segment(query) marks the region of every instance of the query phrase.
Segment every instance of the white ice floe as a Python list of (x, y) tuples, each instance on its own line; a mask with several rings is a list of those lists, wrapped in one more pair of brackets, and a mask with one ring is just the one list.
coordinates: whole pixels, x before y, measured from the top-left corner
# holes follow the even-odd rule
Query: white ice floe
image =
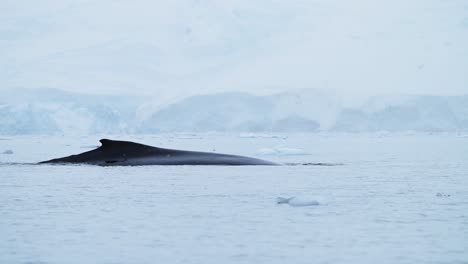
[(301, 198), (293, 197), (287, 198), (281, 197), (277, 197), (277, 204), (288, 204), (291, 206), (297, 207), (306, 206), (317, 206), (321, 204), (318, 201), (310, 199)]

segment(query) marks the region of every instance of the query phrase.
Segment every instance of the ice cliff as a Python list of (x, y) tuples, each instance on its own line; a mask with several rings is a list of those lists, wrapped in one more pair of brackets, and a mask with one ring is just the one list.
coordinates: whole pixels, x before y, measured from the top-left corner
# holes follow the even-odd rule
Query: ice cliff
[(383, 96), (371, 98), (362, 105), (353, 107), (343, 107), (338, 97), (314, 90), (306, 90), (268, 95), (255, 95), (246, 93), (232, 92), (191, 96), (162, 105), (154, 102), (151, 97), (94, 95), (73, 93), (52, 89), (17, 89), (4, 93), (0, 101), (0, 135), (63, 134), (67, 135), (144, 133), (173, 132), (314, 132), (323, 131), (346, 132), (374, 132), (379, 131), (400, 132), (405, 131), (448, 132), (468, 131), (468, 96)]

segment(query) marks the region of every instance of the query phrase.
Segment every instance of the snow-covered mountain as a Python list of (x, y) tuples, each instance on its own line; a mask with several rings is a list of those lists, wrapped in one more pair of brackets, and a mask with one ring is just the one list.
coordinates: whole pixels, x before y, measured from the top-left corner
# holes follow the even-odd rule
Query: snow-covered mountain
[(335, 96), (315, 90), (305, 90), (261, 96), (247, 93), (232, 92), (191, 96), (163, 104), (156, 102), (152, 97), (95, 95), (71, 93), (53, 89), (17, 89), (4, 93), (0, 99), (0, 135), (50, 134), (80, 135), (93, 134), (110, 134), (176, 132), (315, 132), (319, 131), (362, 132), (388, 131), (392, 132), (411, 131), (468, 131), (468, 96), (384, 96), (371, 98), (361, 106), (350, 108), (341, 106), (340, 99)]
[(264, 96), (258, 96), (245, 93), (227, 93), (193, 96), (170, 105), (153, 114), (141, 123), (141, 131), (268, 131), (313, 132), (328, 126), (331, 120), (339, 111), (339, 105), (332, 96), (311, 90), (303, 90), (295, 93), (282, 93)]
[(305, 90), (297, 93), (284, 93), (265, 96), (258, 96), (246, 93), (226, 93), (202, 95), (187, 97), (169, 104), (156, 103), (151, 98), (127, 96), (112, 96), (77, 94), (51, 89), (34, 89), (32, 90), (15, 90), (4, 94), (0, 101), (0, 133), (13, 135), (20, 134), (82, 134), (105, 133), (149, 133), (175, 131), (246, 131), (250, 132), (263, 131), (301, 131), (310, 132), (317, 131), (323, 122), (324, 126), (330, 123), (327, 119), (330, 114), (335, 115), (339, 112), (338, 103), (330, 96), (323, 93)]

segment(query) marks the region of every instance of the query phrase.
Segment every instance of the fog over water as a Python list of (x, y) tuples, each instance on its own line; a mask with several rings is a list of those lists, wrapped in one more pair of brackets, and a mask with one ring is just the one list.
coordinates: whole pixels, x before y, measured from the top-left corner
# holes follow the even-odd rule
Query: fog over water
[(46, 1), (1, 1), (0, 7), (0, 89), (5, 90), (19, 87), (35, 89), (41, 87), (53, 88), (76, 92), (115, 94), (148, 94), (161, 101), (193, 95), (229, 91), (237, 91), (264, 94), (302, 89), (322, 90), (340, 96), (345, 103), (363, 102), (368, 96), (386, 94), (412, 94), (455, 95), (468, 93), (468, 1), (417, 0), (373, 1), (362, 0), (350, 1), (246, 1), (190, 1), (186, 0), (164, 1), (143, 0), (130, 2), (109, 0), (97, 1)]

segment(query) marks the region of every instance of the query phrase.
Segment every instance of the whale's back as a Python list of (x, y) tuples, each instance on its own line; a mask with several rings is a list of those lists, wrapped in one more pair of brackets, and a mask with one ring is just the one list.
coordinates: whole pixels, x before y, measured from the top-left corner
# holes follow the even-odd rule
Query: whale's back
[(96, 149), (79, 154), (50, 160), (41, 162), (42, 163), (81, 163), (108, 166), (113, 166), (162, 165), (275, 165), (274, 163), (258, 159), (233, 155), (202, 152), (168, 149), (160, 148), (128, 141), (121, 141), (105, 139), (100, 140), (102, 145)]

